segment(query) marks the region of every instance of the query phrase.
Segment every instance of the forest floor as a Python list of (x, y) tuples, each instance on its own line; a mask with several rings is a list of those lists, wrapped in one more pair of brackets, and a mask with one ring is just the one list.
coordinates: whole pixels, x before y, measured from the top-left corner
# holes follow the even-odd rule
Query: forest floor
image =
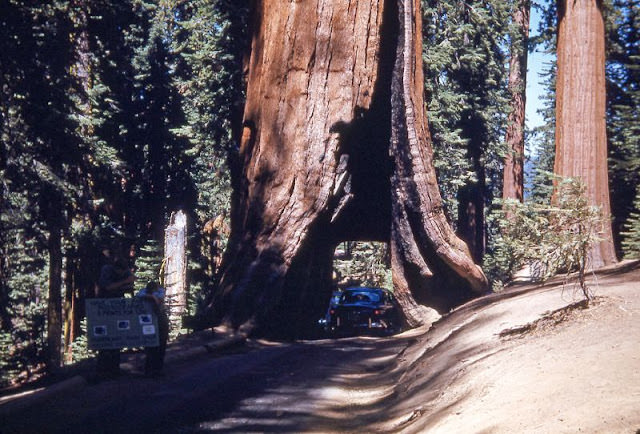
[(519, 284), (469, 302), (446, 315), (429, 329), (417, 329), (387, 338), (359, 337), (290, 343), (248, 342), (245, 349), (228, 355), (204, 352), (201, 345), (212, 336), (197, 335), (169, 349), (171, 353), (184, 355), (200, 347), (200, 357), (170, 362), (166, 379), (148, 381), (137, 378), (135, 370), (120, 380), (96, 384), (81, 382), (78, 388), (28, 406), (17, 399), (0, 406), (0, 432), (85, 432), (92, 423), (113, 428), (110, 432), (133, 432), (149, 423), (149, 413), (158, 416), (156, 428), (147, 432), (270, 432), (359, 433), (363, 432), (444, 433), (619, 433), (640, 434), (640, 261), (622, 263), (591, 275), (589, 283), (596, 298), (587, 306), (583, 305), (581, 293), (575, 284), (556, 280), (543, 285)]

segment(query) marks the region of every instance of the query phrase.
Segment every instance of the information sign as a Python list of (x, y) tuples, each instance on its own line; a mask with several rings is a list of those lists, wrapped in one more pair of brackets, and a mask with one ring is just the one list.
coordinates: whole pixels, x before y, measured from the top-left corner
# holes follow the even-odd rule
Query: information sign
[(88, 347), (93, 350), (159, 346), (158, 331), (158, 321), (151, 304), (140, 298), (135, 297), (131, 298), (102, 298), (86, 299)]

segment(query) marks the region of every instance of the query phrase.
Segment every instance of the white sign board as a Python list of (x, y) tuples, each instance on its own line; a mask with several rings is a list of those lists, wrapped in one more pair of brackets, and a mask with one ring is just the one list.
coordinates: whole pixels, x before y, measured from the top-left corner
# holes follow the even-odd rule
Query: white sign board
[(89, 349), (95, 350), (159, 346), (158, 331), (158, 321), (151, 304), (147, 301), (135, 297), (133, 298), (102, 298), (86, 299), (87, 331)]

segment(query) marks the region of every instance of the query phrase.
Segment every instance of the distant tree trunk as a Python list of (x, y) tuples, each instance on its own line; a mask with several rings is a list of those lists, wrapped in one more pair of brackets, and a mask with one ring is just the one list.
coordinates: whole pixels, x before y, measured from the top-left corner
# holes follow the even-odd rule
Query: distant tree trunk
[[(586, 195), (591, 203), (600, 206), (606, 219), (610, 219), (610, 208), (607, 161), (605, 69), (604, 24), (600, 2), (595, 0), (558, 0), (559, 27), (558, 31), (557, 61), (558, 65), (556, 103), (556, 151), (554, 172), (560, 176), (581, 178), (586, 187)], [(605, 224), (601, 236), (603, 240), (595, 245), (590, 252), (591, 265), (595, 268), (616, 262), (616, 258), (612, 237), (611, 224)]]
[(468, 150), (469, 157), (473, 164), (476, 180), (468, 182), (458, 190), (457, 198), (458, 200), (458, 211), (457, 228), (458, 234), (467, 244), (473, 259), (478, 262), (481, 262), (486, 250), (486, 239), (485, 208), (486, 195), (485, 171), (482, 165), (482, 150), (479, 145), (471, 140)]
[[(85, 0), (73, 0), (70, 4), (70, 17), (73, 23), (73, 31), (69, 34), (74, 47), (74, 54), (75, 62), (70, 70), (75, 82), (74, 97), (77, 113), (82, 119), (79, 123), (79, 129), (80, 137), (87, 139), (94, 135), (94, 125), (90, 120), (92, 116), (92, 104), (89, 96), (92, 88), (91, 67), (90, 59), (91, 55), (88, 26), (88, 10), (89, 6)], [(91, 276), (96, 280), (98, 272), (92, 260), (94, 255), (90, 254), (91, 250), (87, 245), (79, 245), (75, 254), (69, 254), (71, 250), (67, 250), (65, 280), (65, 294), (63, 307), (64, 329), (64, 350), (66, 362), (72, 362), (73, 356), (72, 344), (81, 331), (80, 326), (80, 321), (84, 313), (82, 299), (85, 291), (93, 291), (93, 284), (87, 285), (87, 276)], [(94, 181), (89, 171), (82, 171), (80, 167), (76, 168), (78, 176), (87, 178), (86, 185), (93, 185)], [(95, 216), (91, 216), (89, 220), (85, 218), (82, 224), (85, 228), (94, 226)]]
[(74, 285), (74, 274), (73, 259), (67, 257), (67, 260), (65, 264), (65, 293), (62, 306), (63, 312), (63, 350), (65, 362), (72, 362), (73, 358), (72, 347), (72, 343), (76, 335), (76, 318), (74, 308), (75, 308)]
[(513, 26), (510, 59), (509, 79), (508, 90), (511, 98), (507, 129), (505, 140), (507, 149), (505, 159), (503, 179), (503, 200), (512, 199), (523, 202), (524, 198), (524, 139), (526, 92), (526, 80), (530, 11), (530, 0), (519, 0), (512, 14)]
[(63, 265), (62, 246), (62, 233), (60, 225), (54, 214), (48, 223), (49, 231), (48, 245), (49, 259), (49, 287), (47, 309), (47, 349), (48, 353), (47, 364), (47, 368), (49, 372), (54, 372), (60, 368), (62, 359), (61, 345), (62, 335), (62, 269)]
[(417, 304), (413, 293), (417, 291), (425, 303), (432, 301), (432, 290), (448, 291), (457, 288), (468, 293), (487, 287), (485, 277), (446, 223), (435, 177), (423, 104), (420, 49), (419, 2), (391, 1), (384, 2), (319, 0), (304, 2), (268, 2), (256, 0), (253, 12), (253, 34), (243, 132), (239, 152), (243, 171), (233, 204), (232, 231), (222, 268), (221, 286), (211, 302), (219, 320), (260, 333), (293, 336), (309, 333), (326, 308), (332, 286), (332, 263), (334, 248), (339, 242), (351, 240), (391, 241), (395, 291), (411, 326), (431, 321), (427, 310)]

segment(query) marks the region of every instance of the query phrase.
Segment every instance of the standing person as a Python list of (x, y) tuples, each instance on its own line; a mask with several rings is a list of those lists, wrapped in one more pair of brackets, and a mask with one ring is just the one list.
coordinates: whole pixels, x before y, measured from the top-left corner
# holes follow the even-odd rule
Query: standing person
[(98, 289), (97, 296), (101, 298), (119, 298), (124, 297), (125, 293), (133, 291), (133, 286), (135, 279), (134, 273), (132, 273), (126, 260), (120, 257), (116, 257), (112, 263), (108, 263), (101, 268), (100, 275), (98, 282)]
[[(135, 278), (128, 265), (127, 261), (120, 257), (115, 257), (112, 262), (106, 264), (101, 268), (96, 295), (100, 298), (122, 298), (126, 292), (132, 291)], [(120, 349), (99, 350), (97, 357), (97, 374), (101, 377), (114, 377), (120, 375)]]
[(153, 377), (161, 376), (163, 368), (165, 354), (169, 331), (169, 321), (164, 302), (165, 294), (164, 288), (160, 287), (158, 283), (154, 281), (149, 281), (144, 289), (139, 291), (136, 296), (150, 301), (157, 316), (158, 322), (158, 329), (159, 345), (156, 347), (145, 347), (145, 375)]

